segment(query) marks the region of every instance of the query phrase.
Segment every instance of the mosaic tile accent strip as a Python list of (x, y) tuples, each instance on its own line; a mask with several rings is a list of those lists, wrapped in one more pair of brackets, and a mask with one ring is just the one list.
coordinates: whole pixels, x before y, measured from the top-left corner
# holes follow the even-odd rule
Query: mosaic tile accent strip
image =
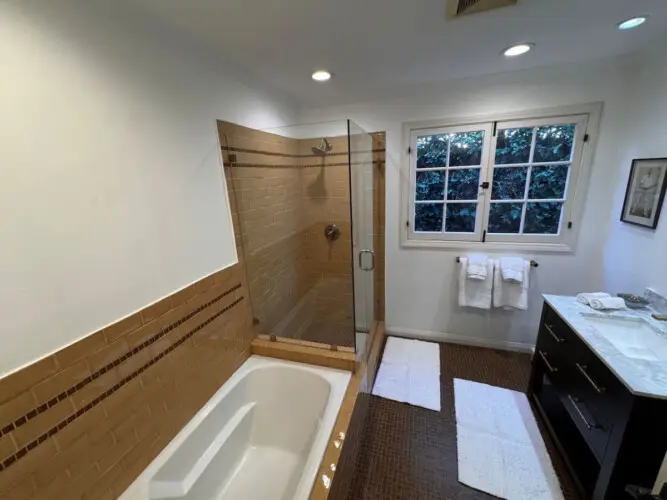
[[(345, 167), (350, 165), (350, 163), (346, 162), (338, 163), (316, 164), (296, 165), (298, 164), (284, 165), (276, 165), (260, 164), (248, 163), (230, 162), (225, 165), (225, 167), (246, 168), (260, 168), (283, 169), (301, 168), (332, 167)], [(382, 166), (386, 162), (380, 160), (369, 162), (352, 162), (351, 165), (356, 166), (365, 165), (377, 165)]]
[(140, 345), (111, 362), (75, 385), (57, 395), (46, 403), (29, 411), (24, 415), (14, 421), (4, 426), (0, 430), (0, 437), (10, 433), (28, 422), (73, 394), (82, 389), (105, 373), (127, 360), (131, 358), (151, 345), (185, 322), (216, 303), (226, 296), (241, 288), (241, 284), (237, 284), (198, 308), (186, 316), (166, 327), (152, 337), (148, 339)]
[[(320, 156), (316, 154), (298, 154), (275, 152), (271, 152), (267, 151), (229, 146), (223, 146), (221, 146), (222, 151), (231, 152), (257, 154), (271, 156), (293, 158), (316, 158)], [(352, 151), (351, 154), (374, 153), (381, 153), (386, 152), (384, 148), (380, 149), (376, 149), (361, 151)], [(327, 157), (332, 156), (339, 156), (348, 155), (347, 151), (343, 152), (330, 152), (326, 154)]]
[[(207, 319), (153, 358), (82, 408), (77, 411), (4, 460), (0, 465), (0, 472), (14, 464), (49, 438), (55, 435), (84, 414), (106, 399), (157, 362), (180, 346), (202, 329), (244, 300), (242, 296)], [(241, 287), (242, 284), (238, 284), (165, 329), (158, 334), (142, 344), (144, 349), (185, 321)], [(137, 347), (98, 372), (95, 378), (121, 363), (137, 353), (139, 348)], [(58, 396), (58, 401), (66, 398), (74, 388), (72, 394), (93, 380), (91, 376), (67, 391), (62, 399)], [(27, 419), (21, 416), (20, 425), (25, 424)]]
[[(45, 500), (59, 498), (117, 499), (218, 390), (251, 355), (251, 343), (255, 337), (244, 263), (240, 262), (216, 271), (116, 322), (98, 330), (28, 366), (0, 379), (0, 421), (11, 422), (28, 413), (31, 420), (0, 438), (0, 499)], [(232, 288), (239, 283), (241, 287), (171, 331), (166, 335), (34, 418), (32, 409), (49, 401), (134, 349)]]

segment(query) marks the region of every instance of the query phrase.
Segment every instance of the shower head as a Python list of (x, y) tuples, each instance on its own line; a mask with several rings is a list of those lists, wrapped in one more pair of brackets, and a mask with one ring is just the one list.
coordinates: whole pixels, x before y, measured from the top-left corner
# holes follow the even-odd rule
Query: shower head
[(323, 137), (319, 146), (317, 147), (313, 147), (312, 149), (315, 154), (322, 155), (326, 155), (326, 153), (331, 152), (333, 148), (333, 146), (327, 139)]

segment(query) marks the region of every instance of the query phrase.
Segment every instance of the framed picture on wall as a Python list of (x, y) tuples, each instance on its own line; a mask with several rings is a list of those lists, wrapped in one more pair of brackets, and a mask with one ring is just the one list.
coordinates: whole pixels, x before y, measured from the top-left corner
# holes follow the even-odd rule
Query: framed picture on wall
[(667, 158), (656, 158), (652, 159), (637, 159), (633, 160), (621, 217), (621, 221), (649, 228), (656, 229), (664, 199), (667, 186)]

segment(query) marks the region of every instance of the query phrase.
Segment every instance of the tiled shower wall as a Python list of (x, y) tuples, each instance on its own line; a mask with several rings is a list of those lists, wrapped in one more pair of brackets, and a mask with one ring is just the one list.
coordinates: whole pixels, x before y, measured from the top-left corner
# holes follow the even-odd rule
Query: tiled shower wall
[(244, 269), (240, 263), (213, 274), (132, 315), (0, 380), (0, 495), (1, 499), (85, 499), (104, 500), (116, 498), (129, 486), (167, 444), (248, 357), (254, 335)]
[[(354, 347), (354, 323), (353, 310), (354, 304), (351, 253), (352, 238), (351, 229), (350, 181), (348, 146), (348, 137), (327, 137), (332, 146), (332, 151), (325, 156), (314, 154), (313, 149), (320, 145), (321, 138), (300, 140), (304, 207), (308, 218), (308, 273), (316, 285), (311, 292), (312, 299), (308, 305), (315, 320), (312, 335), (308, 335), (307, 340)], [(325, 227), (334, 223), (340, 230), (340, 238), (331, 242), (324, 237)]]
[[(218, 121), (226, 177), (236, 233), (246, 259), (253, 312), (258, 333), (283, 335), (309, 340), (353, 346), (353, 315), (348, 148), (347, 137), (330, 138), (334, 150), (325, 157), (314, 152), (312, 148), (320, 145), (320, 139), (297, 140)], [(324, 228), (331, 223), (337, 224), (342, 234), (338, 241), (330, 242), (324, 238)]]
[(276, 324), (294, 307), (310, 288), (313, 282), (308, 272), (307, 255), (308, 222), (304, 208), (301, 173), (298, 163), (299, 141), (219, 121), (218, 128), (223, 154), (226, 181), (230, 202), (239, 257), (244, 254), (247, 268), (253, 315), (259, 322), (257, 326), (258, 333), (271, 333)]
[[(333, 147), (325, 156), (314, 151), (320, 144), (322, 138), (294, 139), (219, 121), (218, 127), (233, 218), (239, 254), (245, 255), (257, 333), (278, 335), (323, 343), (354, 347), (349, 153), (348, 137), (327, 137)], [(376, 258), (375, 289), (375, 318), (382, 321), (384, 313), (384, 133), (373, 134), (373, 188), (374, 196), (373, 217)], [(327, 224), (335, 224), (341, 231), (340, 239), (332, 242), (323, 237)]]

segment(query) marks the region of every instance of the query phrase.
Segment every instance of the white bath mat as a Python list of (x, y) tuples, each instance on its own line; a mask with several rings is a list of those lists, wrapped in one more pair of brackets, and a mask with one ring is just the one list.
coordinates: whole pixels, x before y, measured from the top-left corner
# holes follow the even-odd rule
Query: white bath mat
[(435, 343), (392, 337), (388, 337), (378, 374), (371, 394), (396, 401), (403, 402), (440, 412), (440, 358), (439, 345)]
[(476, 489), (504, 499), (513, 500), (563, 500), (563, 495), (549, 456), (527, 398), (523, 393), (460, 379), (454, 379), (455, 405), (457, 428), (458, 472), (460, 482)]

